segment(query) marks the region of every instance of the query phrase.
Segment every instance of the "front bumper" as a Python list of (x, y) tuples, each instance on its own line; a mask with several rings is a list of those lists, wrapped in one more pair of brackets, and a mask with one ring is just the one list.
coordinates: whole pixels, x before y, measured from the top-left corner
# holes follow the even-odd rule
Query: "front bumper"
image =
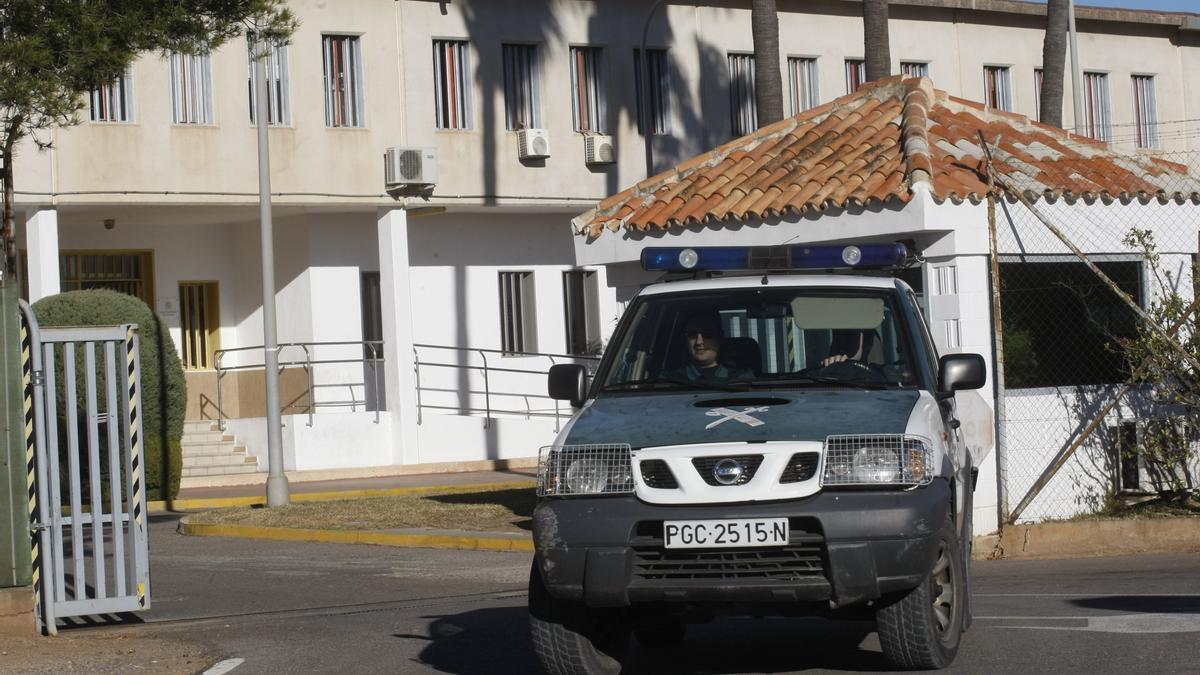
[[(679, 506), (650, 505), (633, 496), (543, 499), (534, 510), (533, 529), (537, 562), (549, 592), (560, 599), (582, 600), (595, 607), (616, 607), (647, 602), (718, 602), (733, 603), (826, 602), (836, 607), (853, 605), (917, 586), (930, 571), (937, 552), (937, 533), (948, 512), (951, 496), (946, 480), (938, 480), (912, 491), (825, 491), (806, 499), (780, 502)], [(757, 517), (789, 517), (791, 533), (790, 545), (780, 549), (666, 550), (662, 544), (662, 521)]]

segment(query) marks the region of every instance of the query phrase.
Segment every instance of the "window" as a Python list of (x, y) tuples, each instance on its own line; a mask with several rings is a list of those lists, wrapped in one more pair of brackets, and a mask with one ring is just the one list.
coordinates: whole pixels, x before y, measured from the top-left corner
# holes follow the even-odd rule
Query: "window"
[[(287, 44), (282, 42), (274, 42), (269, 45), (265, 60), (268, 111), (267, 120), (269, 125), (278, 126), (289, 125), (291, 121), (288, 91), (288, 61)], [(254, 34), (250, 32), (247, 36), (249, 107), (250, 122), (255, 123), (256, 119), (257, 101), (255, 55), (255, 41)]]
[(757, 128), (757, 116), (754, 80), (755, 73), (753, 54), (732, 54), (727, 55), (730, 81), (730, 97), (731, 127), (734, 137), (743, 136), (752, 132)]
[(468, 43), (464, 41), (450, 40), (433, 40), (435, 90), (434, 95), (436, 127), (440, 129), (455, 130), (465, 130), (473, 128), (472, 118), (469, 76), (470, 68)]
[(1132, 80), (1134, 107), (1134, 119), (1136, 130), (1136, 146), (1140, 148), (1153, 148), (1158, 145), (1157, 132), (1157, 119), (1154, 75), (1133, 75)]
[(1035, 98), (1035, 116), (1038, 121), (1043, 121), (1041, 118), (1041, 100), (1044, 78), (1044, 71), (1041, 67), (1034, 70)]
[(209, 53), (188, 54), (172, 52), (170, 56), (170, 79), (173, 109), (173, 122), (177, 124), (210, 124), (214, 122), (213, 113), (211, 71), (211, 61)]
[(605, 120), (607, 115), (605, 90), (602, 79), (602, 49), (598, 47), (570, 47), (573, 124), (574, 131), (604, 133), (606, 128)]
[(845, 64), (846, 92), (849, 94), (853, 93), (866, 81), (865, 66), (865, 61), (861, 59), (846, 59)]
[[(666, 135), (670, 133), (669, 80), (668, 52), (664, 49), (648, 49), (649, 89), (651, 133), (655, 135)], [(639, 134), (644, 135), (643, 83), (642, 85), (643, 70), (640, 49), (634, 48), (634, 65), (638, 123)]]
[(89, 99), (90, 120), (94, 122), (133, 122), (132, 99), (132, 80), (131, 67), (127, 67), (123, 74), (111, 82), (98, 86), (91, 91)]
[(541, 128), (539, 65), (536, 45), (504, 44), (502, 48), (504, 74), (505, 94), (506, 128), (511, 131), (529, 128)]
[(153, 254), (149, 251), (118, 252), (102, 251), (61, 251), (59, 257), (60, 285), (63, 292), (74, 290), (107, 289), (138, 297), (151, 306), (155, 306)]
[(1084, 121), (1083, 130), (1084, 134), (1096, 140), (1107, 141), (1111, 140), (1111, 126), (1108, 81), (1107, 73), (1084, 72)]
[(500, 290), (501, 350), (509, 355), (536, 351), (536, 326), (534, 284), (534, 273), (527, 271), (499, 272)]
[(987, 107), (1005, 111), (1012, 111), (1010, 68), (1006, 66), (984, 66), (984, 102)]
[(816, 58), (806, 57), (788, 57), (788, 77), (790, 84), (791, 106), (791, 114), (795, 115), (819, 105), (819, 94)]
[[(1124, 355), (1117, 346), (1117, 338), (1135, 336), (1138, 319), (1130, 308), (1081, 262), (1052, 258), (1026, 257), (1019, 262), (1001, 259), (1000, 270), (1005, 358), (1004, 370), (1006, 386), (1013, 388), (1084, 385), (1123, 382), (1128, 374)], [(1134, 261), (1097, 261), (1097, 266), (1137, 302), (1141, 302), (1141, 264)]]
[(364, 395), (367, 411), (386, 410), (386, 394), (384, 386), (382, 369), (384, 361), (381, 286), (381, 276), (379, 272), (361, 272), (360, 305), (361, 310), (364, 369)]
[(184, 369), (208, 369), (213, 367), (215, 353), (219, 348), (219, 330), (218, 287), (217, 282), (179, 282), (180, 333), (181, 341), (180, 355)]
[(326, 125), (330, 127), (364, 127), (362, 80), (361, 47), (358, 36), (324, 35), (322, 39), (323, 47), (324, 79)]
[(595, 272), (586, 270), (571, 270), (563, 273), (564, 314), (566, 322), (566, 343), (568, 353), (576, 355), (594, 355), (600, 352), (598, 297), (597, 277)]
[(907, 77), (929, 77), (929, 64), (926, 62), (901, 62), (900, 66), (901, 74)]

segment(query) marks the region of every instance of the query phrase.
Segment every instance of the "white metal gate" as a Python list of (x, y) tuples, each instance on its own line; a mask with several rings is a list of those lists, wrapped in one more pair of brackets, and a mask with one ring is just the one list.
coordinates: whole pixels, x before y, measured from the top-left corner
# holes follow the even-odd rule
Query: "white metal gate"
[(40, 329), (28, 304), (21, 302), (22, 369), (25, 391), (25, 425), (30, 515), (33, 535), (34, 585), (38, 596), (39, 620), (45, 632), (56, 634), (57, 621), (66, 617), (106, 615), (150, 608), (148, 541), (142, 450), (141, 375), (137, 326)]

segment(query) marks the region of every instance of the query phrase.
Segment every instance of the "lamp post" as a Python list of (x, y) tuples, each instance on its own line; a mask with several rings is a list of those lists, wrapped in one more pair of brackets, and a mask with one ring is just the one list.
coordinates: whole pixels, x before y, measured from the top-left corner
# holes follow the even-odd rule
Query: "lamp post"
[(641, 65), (641, 85), (640, 90), (642, 105), (641, 115), (642, 129), (645, 143), (646, 175), (648, 177), (654, 174), (653, 167), (652, 128), (653, 113), (650, 101), (650, 62), (647, 50), (647, 41), (650, 24), (657, 12), (666, 0), (658, 0), (651, 9), (644, 23), (640, 49)]
[(283, 467), (282, 438), (279, 383), (273, 244), (273, 232), (270, 189), (268, 126), (268, 98), (265, 63), (269, 50), (269, 43), (256, 34), (254, 39), (255, 95), (256, 101), (255, 112), (257, 130), (263, 309), (264, 357), (268, 456), (267, 505), (273, 507), (286, 505), (290, 502), (289, 486)]

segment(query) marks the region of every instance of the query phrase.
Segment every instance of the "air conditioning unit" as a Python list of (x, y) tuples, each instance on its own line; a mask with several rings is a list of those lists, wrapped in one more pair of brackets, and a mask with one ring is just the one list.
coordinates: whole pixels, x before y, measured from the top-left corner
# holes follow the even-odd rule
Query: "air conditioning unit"
[(520, 159), (538, 159), (550, 157), (550, 141), (548, 131), (544, 129), (520, 129), (517, 134), (518, 146), (518, 155)]
[[(1184, 485), (1190, 484), (1189, 473), (1193, 478), (1200, 470), (1200, 460), (1196, 452), (1200, 437), (1200, 430), (1192, 419), (1177, 417), (1160, 417), (1156, 418), (1128, 419), (1120, 420), (1114, 430), (1117, 441), (1118, 488), (1122, 492), (1138, 493), (1163, 489), (1173, 482)], [(1166, 443), (1165, 456), (1156, 458), (1146, 457), (1142, 449), (1151, 442)]]
[(585, 163), (590, 165), (599, 164), (610, 164), (615, 162), (615, 148), (611, 136), (603, 135), (588, 135), (584, 137), (585, 147)]
[(436, 148), (428, 147), (390, 147), (385, 150), (385, 186), (389, 189), (408, 187), (433, 186), (437, 183), (438, 173)]

